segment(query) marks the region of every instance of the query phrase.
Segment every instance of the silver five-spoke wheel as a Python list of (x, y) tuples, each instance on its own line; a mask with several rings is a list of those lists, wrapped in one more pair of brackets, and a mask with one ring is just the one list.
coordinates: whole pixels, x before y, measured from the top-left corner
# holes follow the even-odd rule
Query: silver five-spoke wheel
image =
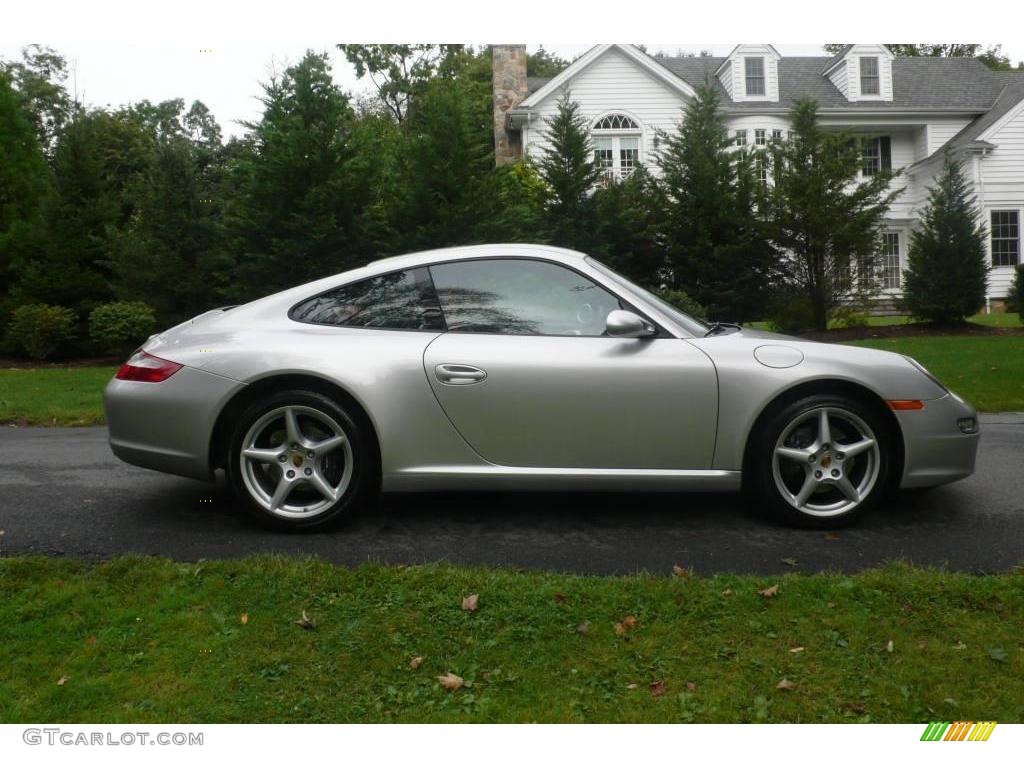
[(772, 460), (772, 473), (776, 487), (784, 499), (797, 511), (816, 517), (839, 516), (856, 508), (871, 492), (878, 481), (881, 464), (881, 454), (878, 440), (873, 430), (862, 418), (843, 408), (821, 406), (805, 411), (794, 418), (783, 428), (775, 445)]
[(342, 497), (351, 482), (353, 473), (353, 452), (350, 440), (337, 420), (319, 409), (303, 405), (289, 405), (270, 410), (253, 423), (243, 439), (239, 457), (241, 476), (245, 487), (252, 499), (273, 515), (291, 519), (315, 517), (331, 507)]

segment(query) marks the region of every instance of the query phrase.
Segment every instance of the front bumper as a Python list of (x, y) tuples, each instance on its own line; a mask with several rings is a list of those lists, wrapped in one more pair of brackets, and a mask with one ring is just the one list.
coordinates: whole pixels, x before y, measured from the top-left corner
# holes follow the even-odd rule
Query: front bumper
[(904, 468), (900, 488), (919, 488), (936, 486), (965, 478), (973, 473), (980, 434), (977, 427), (973, 434), (965, 434), (958, 427), (958, 419), (974, 418), (977, 425), (976, 410), (955, 394), (949, 393), (941, 398), (925, 401), (925, 408), (917, 411), (896, 411), (895, 415), (900, 425), (904, 440)]
[(186, 366), (164, 381), (153, 383), (112, 379), (104, 390), (104, 406), (108, 424), (110, 445), (114, 454), (127, 463), (164, 472), (201, 479), (210, 479), (212, 475), (209, 457), (210, 440), (217, 416), (230, 397), (245, 385), (235, 380)]

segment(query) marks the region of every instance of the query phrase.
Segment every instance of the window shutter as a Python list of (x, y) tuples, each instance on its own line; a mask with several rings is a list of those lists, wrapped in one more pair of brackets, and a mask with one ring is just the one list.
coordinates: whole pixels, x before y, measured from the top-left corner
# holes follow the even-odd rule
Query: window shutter
[(881, 162), (881, 169), (884, 171), (891, 171), (892, 166), (891, 159), (891, 140), (889, 136), (884, 136), (879, 138)]

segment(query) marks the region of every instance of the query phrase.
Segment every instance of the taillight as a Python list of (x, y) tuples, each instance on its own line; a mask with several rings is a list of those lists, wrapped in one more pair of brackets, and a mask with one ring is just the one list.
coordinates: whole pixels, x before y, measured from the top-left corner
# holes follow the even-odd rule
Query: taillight
[(163, 359), (139, 350), (132, 355), (119, 369), (115, 378), (121, 380), (147, 382), (155, 383), (164, 381), (183, 367), (182, 365), (168, 360)]

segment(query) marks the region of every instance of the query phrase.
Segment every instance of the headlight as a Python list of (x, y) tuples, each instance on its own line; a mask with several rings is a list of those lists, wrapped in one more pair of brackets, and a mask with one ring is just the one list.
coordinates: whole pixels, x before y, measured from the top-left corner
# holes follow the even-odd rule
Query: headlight
[(912, 357), (904, 355), (904, 358), (916, 368), (925, 376), (943, 391), (948, 393), (950, 390), (927, 369)]

